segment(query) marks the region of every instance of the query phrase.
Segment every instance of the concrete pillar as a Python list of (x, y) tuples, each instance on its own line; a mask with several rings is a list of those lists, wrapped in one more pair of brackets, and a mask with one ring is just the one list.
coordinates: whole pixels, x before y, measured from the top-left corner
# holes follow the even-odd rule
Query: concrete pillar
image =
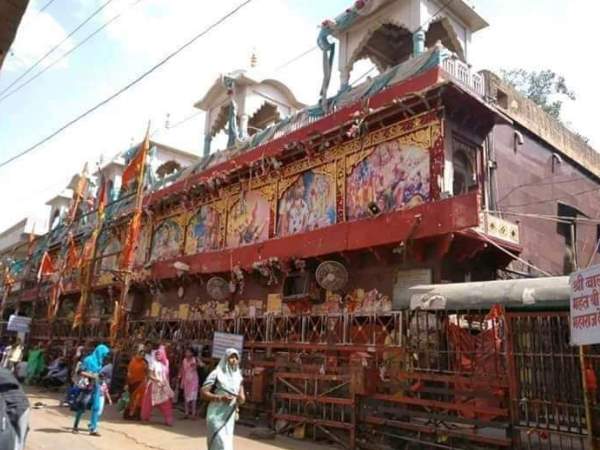
[(248, 129), (249, 115), (245, 113), (242, 113), (240, 117), (240, 125), (239, 134), (240, 138), (244, 139), (249, 136), (248, 135)]
[(206, 157), (210, 154), (212, 137), (210, 133), (210, 132), (206, 134), (205, 133), (204, 142), (203, 156)]
[(418, 56), (425, 51), (425, 30), (420, 28), (412, 34), (413, 39), (413, 56)]

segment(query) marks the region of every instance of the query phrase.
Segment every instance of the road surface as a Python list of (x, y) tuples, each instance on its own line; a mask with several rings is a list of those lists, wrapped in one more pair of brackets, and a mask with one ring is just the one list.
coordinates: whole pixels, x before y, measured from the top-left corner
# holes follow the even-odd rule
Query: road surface
[[(206, 450), (206, 429), (204, 420), (177, 420), (182, 414), (176, 411), (176, 424), (171, 428), (162, 425), (160, 416), (154, 416), (149, 424), (122, 420), (113, 406), (107, 406), (100, 425), (100, 438), (81, 432), (76, 435), (71, 433), (73, 414), (69, 409), (58, 405), (60, 396), (54, 394), (31, 389), (28, 393), (31, 405), (41, 402), (47, 405), (39, 409), (32, 409), (30, 424), (30, 432), (27, 442), (26, 450), (158, 450)], [(252, 440), (248, 436), (252, 428), (236, 426), (235, 450), (272, 450), (276, 449), (297, 450), (330, 450), (335, 447), (320, 446), (310, 441), (295, 440), (280, 436), (272, 440)], [(87, 413), (81, 424), (82, 428), (87, 426)]]

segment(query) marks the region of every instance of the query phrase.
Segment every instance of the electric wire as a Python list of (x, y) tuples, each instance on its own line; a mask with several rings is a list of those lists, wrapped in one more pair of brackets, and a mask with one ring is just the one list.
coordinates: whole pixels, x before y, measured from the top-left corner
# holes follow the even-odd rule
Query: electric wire
[(84, 26), (98, 14), (107, 6), (114, 0), (108, 0), (104, 3), (74, 29), (64, 38), (60, 42), (56, 44), (41, 57), (23, 73), (5, 88), (0, 92), (0, 96), (3, 95), (47, 58), (56, 50), (66, 42), (78, 31)]
[(128, 6), (128, 7), (117, 14), (94, 31), (87, 36), (74, 47), (65, 53), (31, 77), (18, 86), (14, 89), (3, 96), (0, 95), (0, 103), (22, 89), (40, 76), (48, 70), (73, 53), (88, 42), (93, 37), (99, 33), (121, 17), (124, 13), (142, 1), (143, 0), (137, 0)]
[(4, 161), (0, 163), (0, 168), (34, 150), (50, 140), (62, 132), (119, 96), (143, 80), (148, 76), (168, 62), (196, 41), (201, 38), (235, 14), (244, 7), (254, 0), (246, 0), (222, 17), (201, 31), (151, 67), (126, 85), (95, 105), (68, 122), (35, 144)]
[(46, 10), (55, 0), (50, 0), (37, 12), (40, 13)]

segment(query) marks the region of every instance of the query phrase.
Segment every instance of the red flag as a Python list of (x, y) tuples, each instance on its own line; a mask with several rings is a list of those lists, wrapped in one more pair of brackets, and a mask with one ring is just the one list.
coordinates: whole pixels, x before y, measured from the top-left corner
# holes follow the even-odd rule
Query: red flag
[(141, 145), (139, 150), (129, 163), (129, 165), (125, 169), (122, 176), (122, 185), (127, 188), (130, 183), (134, 181), (138, 180), (140, 174), (142, 170), (145, 163), (147, 154), (149, 150), (149, 137), (147, 132), (146, 137)]
[(43, 276), (47, 276), (51, 274), (55, 271), (54, 265), (50, 256), (47, 251), (43, 254), (37, 277), (39, 282)]

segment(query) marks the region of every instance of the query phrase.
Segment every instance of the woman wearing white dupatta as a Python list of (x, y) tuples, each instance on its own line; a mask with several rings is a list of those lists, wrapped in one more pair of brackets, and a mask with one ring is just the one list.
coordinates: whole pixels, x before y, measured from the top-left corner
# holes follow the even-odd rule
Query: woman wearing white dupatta
[(236, 349), (227, 349), (217, 366), (209, 375), (203, 384), (202, 391), (203, 397), (210, 402), (207, 410), (208, 450), (233, 450), (234, 427), (235, 423), (237, 406), (245, 403), (245, 395), (242, 383), (243, 379), (239, 366), (240, 356)]

